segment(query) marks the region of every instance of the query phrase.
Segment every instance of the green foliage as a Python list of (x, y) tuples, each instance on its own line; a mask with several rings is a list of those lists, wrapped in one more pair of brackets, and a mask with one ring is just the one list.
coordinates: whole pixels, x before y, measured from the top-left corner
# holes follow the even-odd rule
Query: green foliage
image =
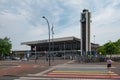
[(98, 52), (102, 54), (103, 55), (107, 54), (106, 53), (105, 48), (104, 46), (100, 46), (98, 49)]
[(109, 42), (104, 45), (105, 47), (106, 53), (110, 55), (112, 54), (116, 54), (118, 52), (117, 48), (118, 49), (114, 43), (113, 42)]
[(115, 44), (118, 49), (118, 53), (120, 53), (120, 38), (119, 40), (115, 42)]
[(11, 38), (4, 37), (6, 38), (2, 39), (0, 37), (0, 57), (1, 55), (5, 55), (9, 54), (12, 46), (10, 39)]
[(107, 43), (105, 43), (102, 47), (101, 45), (98, 49), (98, 52), (102, 52), (100, 53), (107, 55), (108, 54), (109, 55), (116, 54), (120, 54), (120, 38), (119, 40), (115, 42), (111, 42), (111, 41)]

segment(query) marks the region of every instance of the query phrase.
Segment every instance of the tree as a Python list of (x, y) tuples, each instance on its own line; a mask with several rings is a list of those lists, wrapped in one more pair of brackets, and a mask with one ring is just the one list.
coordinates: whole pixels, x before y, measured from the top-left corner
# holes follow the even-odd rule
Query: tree
[(116, 45), (112, 42), (111, 41), (107, 43), (106, 42), (105, 47), (106, 53), (110, 55), (115, 54), (118, 52)]
[(118, 49), (118, 55), (120, 52), (120, 39), (117, 39), (119, 40), (115, 42), (115, 44)]
[(0, 56), (2, 57), (6, 55), (9, 55), (12, 45), (10, 39), (11, 38), (5, 37), (4, 39), (0, 38)]
[(98, 48), (98, 52), (102, 52), (102, 54), (108, 55), (106, 54), (110, 55), (115, 54), (119, 54), (120, 52), (120, 40), (116, 41), (118, 42), (110, 42), (112, 41), (108, 42), (102, 46), (101, 46)]
[(101, 55), (105, 55), (106, 54), (105, 47), (104, 46), (100, 46), (98, 49), (98, 52), (101, 53), (103, 54)]

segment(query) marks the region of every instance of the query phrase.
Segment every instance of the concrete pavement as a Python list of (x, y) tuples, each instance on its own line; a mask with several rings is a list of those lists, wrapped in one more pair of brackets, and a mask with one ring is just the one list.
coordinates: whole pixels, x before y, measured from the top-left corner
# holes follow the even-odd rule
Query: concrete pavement
[(47, 62), (40, 60), (35, 64), (34, 61), (25, 62), (17, 61), (11, 61), (13, 62), (5, 61), (1, 62), (0, 67), (0, 80), (31, 80), (102, 80), (120, 80), (120, 65), (119, 65), (120, 63), (115, 64), (117, 65), (112, 66), (112, 72), (108, 73), (107, 69), (106, 68), (106, 64), (104, 63), (78, 63), (74, 62), (74, 60), (68, 62), (68, 60), (56, 60), (53, 62), (52, 62), (50, 67), (49, 67)]
[[(42, 80), (102, 80), (100, 79), (105, 80), (119, 80), (120, 78), (119, 74), (116, 73), (112, 71), (113, 72), (108, 72), (106, 68), (106, 65), (102, 64), (104, 65), (93, 64), (95, 65), (85, 64), (77, 64), (73, 62), (75, 61), (71, 61), (69, 62), (64, 64), (53, 66), (50, 68), (42, 72), (35, 74), (31, 74), (27, 75), (30, 77), (22, 77), (19, 79), (15, 79), (18, 80), (39, 80), (37, 79)], [(112, 68), (117, 68), (113, 66)]]

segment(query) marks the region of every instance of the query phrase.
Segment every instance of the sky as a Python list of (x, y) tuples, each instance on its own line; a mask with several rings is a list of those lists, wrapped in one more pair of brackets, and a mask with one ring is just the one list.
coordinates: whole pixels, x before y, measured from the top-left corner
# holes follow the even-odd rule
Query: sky
[(80, 38), (80, 15), (83, 9), (88, 9), (91, 14), (91, 21), (92, 19), (91, 28), (91, 42), (94, 42), (98, 44), (102, 45), (109, 41), (110, 40), (114, 42), (120, 39), (120, 0), (0, 0), (0, 38), (9, 37), (12, 43), (12, 50), (23, 50), (30, 49), (30, 47), (25, 45), (21, 45), (21, 42), (33, 41), (40, 40), (48, 39), (48, 26), (46, 20), (41, 17), (44, 16), (48, 19), (51, 28), (53, 24), (54, 30), (54, 38), (64, 37), (73, 36)]

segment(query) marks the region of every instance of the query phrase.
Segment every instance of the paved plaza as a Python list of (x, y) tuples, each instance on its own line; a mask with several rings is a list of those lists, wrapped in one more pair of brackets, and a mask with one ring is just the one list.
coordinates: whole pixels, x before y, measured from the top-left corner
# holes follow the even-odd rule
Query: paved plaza
[[(32, 75), (30, 76), (39, 76), (43, 77), (56, 78), (76, 78), (91, 79), (118, 79), (120, 78), (119, 74), (116, 73), (111, 71), (112, 72), (108, 72), (106, 68), (106, 65), (96, 65), (82, 64), (76, 64), (72, 63), (71, 65), (72, 60), (69, 65), (69, 63), (67, 63), (62, 65), (58, 65), (51, 68), (46, 71), (45, 71), (42, 73), (40, 73)], [(115, 68), (117, 67), (113, 67), (111, 68)]]
[(65, 78), (63, 77), (70, 78), (94, 78), (92, 79), (96, 78), (94, 79), (99, 78), (97, 79), (102, 78), (120, 78), (120, 76), (117, 76), (119, 75), (113, 72), (108, 72), (104, 66), (99, 67), (99, 65), (92, 66), (86, 65), (81, 65), (83, 66), (79, 65), (68, 65), (63, 67), (58, 67), (50, 72), (48, 72), (48, 73), (43, 75), (43, 76), (52, 77), (61, 77)]
[[(102, 80), (100, 79), (105, 80), (120, 80), (120, 70), (119, 66), (120, 63), (114, 64), (112, 67), (112, 71), (110, 72), (107, 71), (106, 67), (106, 63), (76, 63), (73, 59), (72, 61), (66, 60), (57, 60), (53, 62), (52, 61), (51, 66), (48, 66), (48, 62), (45, 63), (44, 61), (38, 61), (35, 65), (34, 61), (26, 62), (19, 62), (21, 61), (17, 62), (12, 62), (12, 64), (9, 64), (9, 67), (6, 67), (6, 68), (2, 66), (0, 66), (0, 77), (1, 75), (0, 80), (4, 80), (4, 79), (1, 78), (4, 77), (15, 77), (14, 79), (10, 79), (11, 80)], [(5, 80), (9, 80), (9, 79), (5, 79)], [(8, 66), (7, 64), (6, 66)]]

